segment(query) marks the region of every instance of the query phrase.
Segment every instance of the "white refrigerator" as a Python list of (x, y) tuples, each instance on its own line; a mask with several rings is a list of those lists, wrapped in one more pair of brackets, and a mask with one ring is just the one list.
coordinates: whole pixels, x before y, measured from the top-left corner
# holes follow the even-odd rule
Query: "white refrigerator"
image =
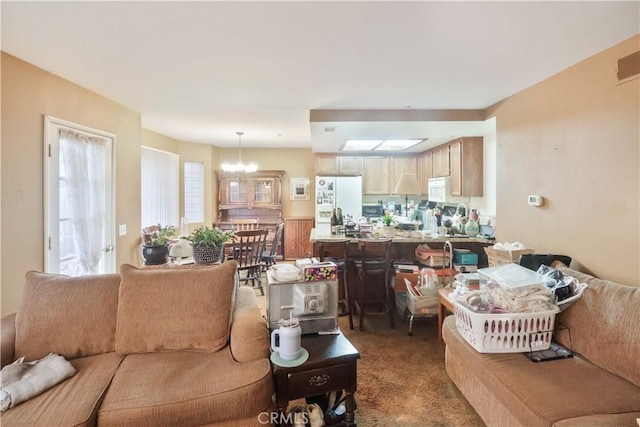
[(330, 235), (331, 229), (330, 223), (333, 209), (338, 208), (342, 209), (343, 218), (347, 215), (351, 215), (355, 221), (362, 215), (362, 176), (342, 176), (338, 177), (334, 176), (316, 176), (316, 188), (315, 219), (316, 235)]

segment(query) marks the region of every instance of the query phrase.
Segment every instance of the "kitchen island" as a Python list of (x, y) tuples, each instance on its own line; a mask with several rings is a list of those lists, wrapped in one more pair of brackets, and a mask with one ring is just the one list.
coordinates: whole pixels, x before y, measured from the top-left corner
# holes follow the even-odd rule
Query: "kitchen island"
[[(493, 245), (494, 240), (482, 237), (454, 236), (441, 236), (434, 238), (430, 237), (418, 238), (396, 236), (392, 238), (391, 258), (394, 260), (413, 261), (415, 258), (415, 248), (419, 245), (426, 244), (432, 249), (441, 249), (448, 240), (454, 248), (468, 249), (478, 254), (478, 267), (480, 268), (488, 266), (486, 255), (484, 251), (484, 247)], [(313, 255), (318, 256), (316, 241), (321, 240), (340, 240), (345, 239), (345, 235), (333, 235), (325, 233), (318, 233), (314, 227), (310, 234), (310, 240), (313, 245)], [(349, 256), (356, 256), (358, 252), (357, 244), (358, 238), (353, 237), (349, 246)]]
[[(421, 238), (394, 236), (392, 240), (391, 251), (391, 259), (395, 262), (400, 260), (404, 263), (413, 264), (415, 260), (415, 250), (418, 245), (428, 245), (430, 249), (441, 250), (448, 240), (454, 249), (468, 249), (478, 254), (478, 268), (488, 267), (487, 257), (483, 247), (492, 245), (494, 240), (481, 237), (455, 236), (443, 236), (435, 238), (427, 237)], [(350, 261), (347, 264), (348, 298), (345, 298), (345, 289), (343, 284), (342, 276), (340, 276), (339, 301), (349, 299), (349, 306), (354, 307), (353, 300), (359, 280), (358, 274), (354, 263)], [(315, 227), (310, 234), (310, 238), (313, 248), (313, 256), (319, 257), (319, 240), (342, 240), (349, 237), (342, 235), (334, 235), (316, 232)], [(352, 237), (348, 246), (348, 256), (351, 260), (360, 255), (358, 247), (358, 238)], [(383, 300), (387, 297), (382, 294), (384, 287), (375, 287), (369, 291), (375, 294), (374, 300)], [(390, 306), (395, 312), (395, 298), (390, 298)], [(439, 275), (444, 275), (444, 269), (439, 270)], [(395, 290), (389, 289), (392, 294)], [(450, 277), (454, 276), (452, 271)]]

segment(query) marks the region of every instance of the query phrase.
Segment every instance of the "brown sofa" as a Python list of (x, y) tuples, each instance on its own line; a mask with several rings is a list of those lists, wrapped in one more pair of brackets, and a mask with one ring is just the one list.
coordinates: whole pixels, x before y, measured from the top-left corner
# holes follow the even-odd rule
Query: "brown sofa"
[(454, 316), (449, 316), (444, 322), (443, 337), (446, 343), (446, 369), (449, 376), (488, 426), (635, 426), (640, 413), (640, 287), (626, 286), (592, 277), (557, 263), (555, 267), (587, 284), (587, 288), (580, 299), (556, 317), (556, 339), (564, 346), (570, 347), (569, 330), (575, 358), (534, 363), (523, 354), (482, 354), (473, 349), (457, 331)]
[(119, 275), (100, 275), (76, 278), (32, 272), (27, 273), (22, 304), (18, 312), (2, 318), (2, 367), (24, 354), (27, 360), (36, 360), (52, 352), (62, 355), (78, 370), (74, 376), (43, 393), (2, 413), (0, 420), (3, 426), (116, 426), (263, 425), (268, 416), (260, 413), (272, 410), (273, 384), (269, 359), (269, 334), (252, 288), (237, 287), (236, 262), (230, 261), (216, 267), (168, 269), (139, 269), (124, 264)]

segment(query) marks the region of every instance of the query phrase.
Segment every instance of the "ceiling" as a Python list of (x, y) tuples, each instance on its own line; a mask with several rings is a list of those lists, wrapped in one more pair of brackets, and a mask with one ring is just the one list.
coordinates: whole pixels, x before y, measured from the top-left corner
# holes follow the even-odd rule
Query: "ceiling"
[(383, 2), (379, 1), (191, 2), (19, 2), (1, 1), (2, 50), (142, 113), (142, 127), (180, 140), (236, 148), (238, 131), (243, 131), (242, 147), (310, 147), (316, 152), (336, 152), (346, 138), (429, 138), (413, 150), (419, 151), (457, 136), (477, 135), (486, 128), (481, 110), (639, 32), (640, 1), (536, 2)]

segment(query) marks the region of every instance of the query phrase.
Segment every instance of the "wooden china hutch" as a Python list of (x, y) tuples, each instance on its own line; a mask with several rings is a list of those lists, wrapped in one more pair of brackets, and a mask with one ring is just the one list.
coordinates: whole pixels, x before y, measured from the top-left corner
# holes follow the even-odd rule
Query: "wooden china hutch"
[[(271, 231), (267, 241), (271, 244), (272, 235), (278, 223), (282, 222), (282, 178), (285, 172), (281, 170), (264, 170), (251, 173), (244, 173), (216, 171), (218, 179), (218, 216), (213, 225), (222, 229), (232, 229), (234, 220), (258, 218), (260, 228), (267, 228)], [(282, 248), (278, 251), (282, 254)]]

